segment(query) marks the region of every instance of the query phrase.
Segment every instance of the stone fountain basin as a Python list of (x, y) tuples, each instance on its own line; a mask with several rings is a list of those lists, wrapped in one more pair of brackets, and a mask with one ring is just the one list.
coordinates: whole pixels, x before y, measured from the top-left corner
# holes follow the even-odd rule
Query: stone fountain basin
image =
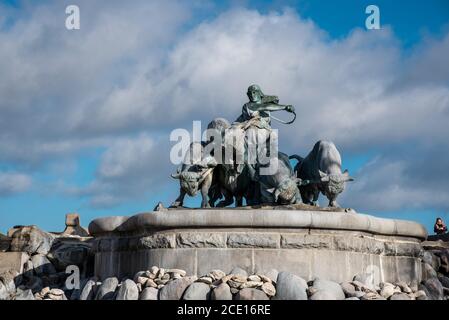
[(273, 269), (292, 272), (308, 280), (319, 277), (339, 282), (351, 280), (354, 275), (367, 272), (373, 274), (373, 282), (421, 281), (421, 243), (427, 236), (425, 228), (419, 223), (401, 220), (377, 218), (373, 216), (340, 210), (281, 208), (270, 208), (186, 209), (173, 209), (139, 214), (127, 217), (121, 216), (94, 219), (89, 226), (89, 233), (95, 237), (95, 273), (99, 278), (133, 276), (137, 271), (146, 270), (155, 265), (166, 268), (177, 268), (186, 270), (188, 274), (204, 275), (216, 268), (228, 272), (234, 267), (239, 266), (250, 273), (263, 272)]

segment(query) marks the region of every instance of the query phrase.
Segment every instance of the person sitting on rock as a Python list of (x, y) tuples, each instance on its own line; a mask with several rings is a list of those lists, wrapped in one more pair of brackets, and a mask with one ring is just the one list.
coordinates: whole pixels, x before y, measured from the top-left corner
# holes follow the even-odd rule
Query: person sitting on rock
[(442, 219), (441, 218), (437, 218), (434, 227), (434, 231), (437, 235), (444, 234), (447, 232), (447, 228)]

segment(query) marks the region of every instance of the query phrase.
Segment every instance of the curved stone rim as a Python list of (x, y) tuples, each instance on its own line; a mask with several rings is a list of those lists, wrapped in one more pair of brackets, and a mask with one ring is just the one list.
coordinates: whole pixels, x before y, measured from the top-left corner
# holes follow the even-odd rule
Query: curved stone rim
[(403, 220), (379, 218), (369, 215), (357, 213), (334, 212), (301, 210), (268, 210), (264, 209), (250, 210), (235, 209), (231, 210), (221, 209), (182, 209), (178, 210), (157, 211), (137, 214), (133, 216), (114, 216), (95, 219), (89, 225), (89, 233), (94, 236), (109, 233), (133, 232), (148, 228), (160, 229), (191, 228), (284, 228), (317, 229), (360, 231), (374, 234), (410, 237), (421, 239), (427, 239), (427, 232), (424, 226), (416, 222)]

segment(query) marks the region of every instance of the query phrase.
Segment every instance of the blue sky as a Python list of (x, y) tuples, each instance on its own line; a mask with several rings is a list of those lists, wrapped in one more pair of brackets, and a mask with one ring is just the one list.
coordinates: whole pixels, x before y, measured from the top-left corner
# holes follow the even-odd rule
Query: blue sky
[[(449, 220), (448, 144), (446, 124), (449, 117), (449, 79), (447, 61), (449, 50), (449, 2), (444, 0), (416, 1), (303, 1), (201, 1), (187, 2), (141, 1), (89, 1), (10, 1), (0, 1), (0, 108), (0, 233), (18, 224), (35, 224), (46, 230), (59, 231), (64, 228), (64, 214), (79, 211), (84, 226), (97, 216), (126, 215), (150, 210), (160, 201), (167, 205), (176, 198), (178, 186), (168, 175), (177, 168), (169, 163), (169, 133), (172, 129), (191, 126), (191, 120), (207, 121), (216, 116), (236, 118), (245, 99), (246, 86), (254, 82), (260, 83), (266, 93), (278, 94), (283, 102), (296, 105), (299, 119), (290, 127), (279, 125), (282, 151), (305, 155), (318, 139), (334, 140), (342, 153), (343, 165), (357, 179), (341, 198), (341, 204), (376, 216), (416, 220), (431, 229), (437, 215)], [(81, 30), (71, 33), (64, 28), (65, 5), (78, 3), (81, 11)], [(378, 5), (381, 15), (381, 30), (365, 31), (365, 7), (370, 4)], [(188, 199), (186, 205), (198, 205), (198, 199)]]

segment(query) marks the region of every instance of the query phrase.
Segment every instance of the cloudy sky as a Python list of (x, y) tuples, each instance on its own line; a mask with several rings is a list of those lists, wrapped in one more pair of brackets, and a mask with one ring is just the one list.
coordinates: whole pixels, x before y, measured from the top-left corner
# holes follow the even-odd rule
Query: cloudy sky
[[(239, 115), (248, 85), (258, 82), (265, 93), (278, 95), (282, 103), (295, 105), (298, 115), (296, 122), (289, 126), (273, 123), (279, 129), (280, 149), (289, 154), (306, 155), (319, 139), (333, 140), (343, 156), (343, 164), (356, 179), (339, 199), (340, 205), (378, 216), (416, 220), (431, 228), (437, 215), (449, 220), (449, 5), (446, 0), (413, 1), (359, 0), (324, 1), (196, 1), (138, 0), (127, 1), (57, 0), (52, 1), (2, 0), (0, 4), (0, 233), (18, 224), (35, 224), (46, 230), (62, 231), (66, 212), (79, 212), (84, 226), (97, 216), (126, 215), (150, 210), (161, 200), (166, 206), (177, 197), (178, 183), (168, 176), (177, 169), (169, 160), (170, 132), (177, 128), (191, 129), (193, 120), (209, 121), (218, 116), (233, 120)], [(81, 30), (68, 31), (65, 27), (65, 7), (77, 3), (81, 14)], [(381, 30), (365, 29), (365, 6), (374, 3), (380, 7)], [(188, 199), (187, 205), (198, 205), (198, 199)]]

